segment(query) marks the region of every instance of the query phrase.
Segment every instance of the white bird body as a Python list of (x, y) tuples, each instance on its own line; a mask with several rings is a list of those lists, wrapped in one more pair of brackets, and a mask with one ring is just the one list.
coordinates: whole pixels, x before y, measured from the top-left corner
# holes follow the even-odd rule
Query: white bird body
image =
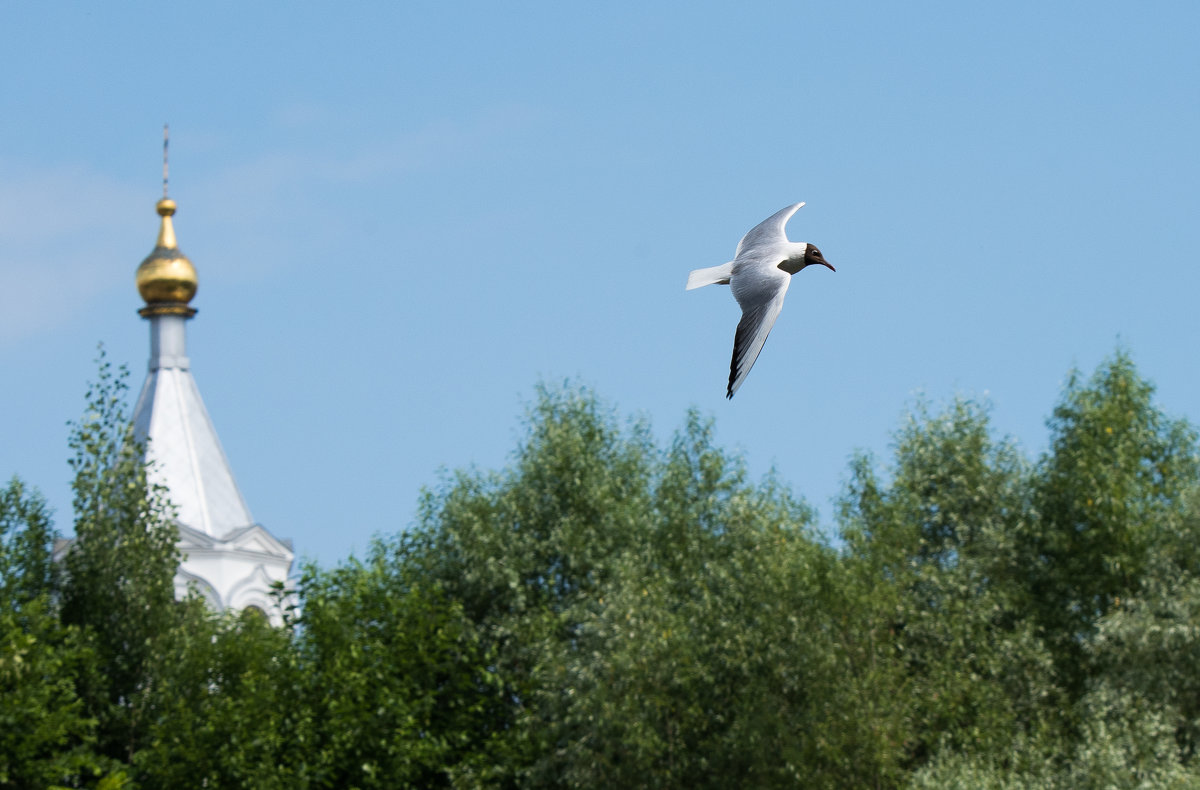
[(801, 202), (782, 209), (747, 232), (738, 244), (733, 260), (718, 266), (694, 270), (689, 274), (686, 291), (712, 284), (728, 284), (743, 313), (737, 328), (727, 393), (729, 399), (738, 390), (756, 361), (780, 312), (792, 275), (809, 265), (820, 264), (834, 270), (814, 245), (788, 241), (785, 230), (786, 224), (793, 214), (805, 204)]

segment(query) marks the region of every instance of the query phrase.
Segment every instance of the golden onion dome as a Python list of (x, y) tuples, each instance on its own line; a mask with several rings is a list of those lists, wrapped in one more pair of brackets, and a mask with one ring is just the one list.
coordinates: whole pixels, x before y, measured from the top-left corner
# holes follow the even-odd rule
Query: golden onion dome
[(156, 205), (157, 213), (162, 217), (160, 230), (155, 248), (140, 264), (136, 273), (136, 283), (140, 294), (148, 306), (139, 311), (144, 316), (159, 314), (180, 314), (190, 316), (196, 311), (186, 306), (197, 292), (198, 282), (195, 267), (178, 248), (172, 221), (177, 206), (173, 200), (165, 197)]

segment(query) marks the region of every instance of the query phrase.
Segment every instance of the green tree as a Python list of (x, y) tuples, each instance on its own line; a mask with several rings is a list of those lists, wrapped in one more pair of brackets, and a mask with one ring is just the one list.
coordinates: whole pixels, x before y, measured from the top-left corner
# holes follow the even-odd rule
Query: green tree
[(640, 535), (649, 505), (653, 450), (647, 426), (635, 423), (626, 434), (615, 425), (615, 417), (587, 391), (542, 391), (528, 418), (529, 434), (509, 468), (498, 473), (458, 472), (438, 492), (427, 492), (421, 503), (419, 520), (406, 545), (405, 573), (415, 582), (456, 602), (479, 633), (483, 648), (492, 656), (506, 703), (495, 719), (506, 775), (496, 781), (516, 782), (543, 753), (553, 748), (556, 735), (546, 724), (536, 705), (546, 657), (556, 644), (576, 638), (580, 607), (598, 596), (615, 571), (614, 558)]
[(1196, 486), (1198, 474), (1195, 433), (1185, 421), (1167, 418), (1152, 402), (1153, 386), (1139, 376), (1128, 354), (1119, 351), (1086, 382), (1073, 372), (1049, 423), (1052, 447), (1039, 463), (1032, 496), (1038, 518), (1030, 521), (1021, 555), (1031, 609), (1054, 651), (1062, 681), (1076, 696), (1085, 690), (1093, 669), (1084, 646), (1099, 622), (1120, 599), (1136, 595), (1155, 549), (1177, 532), (1185, 511), (1185, 494)]
[(53, 785), (77, 785), (101, 774), (104, 764), (92, 751), (96, 721), (89, 717), (75, 690), (75, 677), (86, 671), (92, 656), (75, 628), (61, 626), (54, 603), (54, 568), (51, 561), (54, 531), (43, 499), (15, 478), (0, 491), (0, 788), (46, 787)]
[[(459, 472), (423, 501), (420, 523), (405, 545), (402, 576), (458, 602), (492, 659), (503, 693), (502, 715), (496, 716), (496, 783), (529, 786), (728, 786), (732, 784), (843, 786), (898, 771), (891, 746), (895, 720), (855, 714), (878, 711), (869, 637), (842, 640), (860, 625), (845, 603), (834, 551), (813, 536), (810, 510), (772, 480), (748, 484), (742, 464), (712, 446), (711, 426), (692, 413), (668, 450), (657, 449), (646, 424), (634, 421), (625, 426), (588, 391), (541, 391), (528, 417), (528, 436), (508, 468), (498, 473)], [(849, 668), (855, 682), (840, 682)]]
[(1115, 598), (1107, 614), (1096, 623), (1095, 635), (1084, 645), (1095, 671), (1085, 698), (1085, 712), (1108, 723), (1115, 720), (1129, 727), (1142, 713), (1153, 712), (1161, 729), (1165, 730), (1175, 761), (1197, 773), (1200, 769), (1197, 753), (1200, 743), (1200, 676), (1195, 669), (1200, 663), (1200, 570), (1194, 561), (1200, 540), (1200, 489), (1193, 489), (1184, 500), (1185, 516), (1169, 531), (1160, 532), (1135, 596)]
[(868, 457), (855, 457), (839, 516), (842, 541), (833, 547), (814, 530), (812, 510), (772, 477), (750, 482), (741, 460), (714, 445), (712, 423), (692, 412), (665, 448), (642, 421), (623, 422), (586, 389), (540, 390), (511, 463), (499, 472), (459, 471), (423, 495), (414, 529), (373, 544), (366, 558), (302, 574), (298, 617), (275, 629), (254, 613), (216, 615), (195, 598), (175, 602), (176, 537), (169, 506), (149, 482), (124, 409), (125, 377), (104, 362), (72, 439), (77, 538), (60, 571), (50, 559), (54, 534), (43, 503), (16, 480), (0, 493), (0, 786), (124, 784), (126, 766), (141, 787), (210, 786), (272, 788), (493, 786), (1024, 787), (1199, 786), (1200, 691), (1200, 464), (1191, 427), (1161, 414), (1127, 356), (1119, 353), (1086, 382), (1074, 373), (1050, 421), (1051, 447), (1035, 465), (991, 432), (986, 408), (961, 398), (939, 412), (921, 404), (899, 429), (886, 477)]
[(886, 691), (905, 709), (902, 718), (910, 723), (904, 744), (906, 765), (917, 768), (940, 750), (1006, 756), (1015, 737), (1035, 730), (1053, 709), (1057, 694), (1050, 656), (1024, 609), (1018, 555), (1019, 538), (1033, 514), (1029, 498), (1030, 469), (1013, 444), (993, 441), (985, 408), (960, 398), (938, 415), (919, 405), (898, 433), (891, 480), (885, 486), (877, 478), (868, 459), (856, 459), (841, 515), (849, 569), (878, 590), (873, 597), (881, 621), (874, 627), (890, 634), (893, 653), (881, 657), (903, 667), (902, 683)]
[(887, 722), (842, 716), (856, 702), (854, 684), (841, 681), (848, 667), (854, 672), (854, 645), (838, 644), (836, 554), (811, 533), (812, 512), (772, 480), (749, 485), (742, 464), (711, 445), (711, 425), (693, 413), (653, 469), (653, 498), (633, 541), (615, 560), (612, 581), (579, 608), (574, 639), (556, 644), (543, 661), (547, 671), (539, 694), (546, 726), (557, 732), (554, 749), (542, 755), (532, 775), (541, 785), (602, 786), (862, 786), (880, 771), (872, 730), (887, 730)]
[(493, 753), (505, 712), (503, 695), (476, 627), (464, 616), (462, 606), (406, 574), (402, 538), (399, 548), (375, 542), (365, 563), (351, 560), (328, 572), (309, 567), (300, 586), (303, 604), (298, 643), (309, 716), (320, 724), (308, 743), (304, 758), (313, 787), (334, 788), (446, 787), (456, 783), (471, 786), (490, 783), (495, 778), (497, 758)]
[(144, 743), (148, 722), (143, 715), (152, 693), (158, 639), (171, 631), (176, 619), (173, 578), (180, 559), (171, 511), (164, 491), (149, 484), (141, 446), (134, 440), (132, 423), (126, 410), (128, 371), (122, 368), (115, 372), (100, 348), (97, 381), (88, 387), (86, 414), (73, 425), (69, 442), (73, 455), (70, 462), (74, 475), (75, 540), (64, 560), (65, 579), (62, 588), (62, 621), (83, 629), (97, 656), (97, 672), (80, 683), (90, 714), (98, 719), (100, 747), (107, 756), (127, 762)]
[(275, 628), (257, 610), (220, 614), (212, 613), (197, 596), (182, 602), (176, 626), (155, 638), (156, 662), (155, 682), (143, 712), (148, 724), (143, 746), (132, 758), (142, 787), (304, 788), (313, 726), (291, 628)]
[[(1003, 579), (1019, 614), (1023, 611), (1052, 660), (1055, 692), (1048, 697), (1061, 715), (1015, 731), (1008, 754), (992, 749), (963, 748), (940, 751), (913, 775), (913, 787), (1071, 788), (1200, 786), (1194, 754), (1200, 722), (1195, 671), (1200, 611), (1196, 544), (1200, 533), (1195, 501), (1197, 462), (1195, 434), (1185, 421), (1167, 418), (1152, 402), (1153, 387), (1139, 376), (1127, 354), (1119, 352), (1086, 381), (1074, 372), (1050, 421), (1051, 447), (1034, 469), (1027, 486), (1030, 508), (1015, 526), (1016, 541), (992, 555), (1016, 558), (988, 578)], [(933, 726), (929, 731), (959, 734), (961, 729)]]

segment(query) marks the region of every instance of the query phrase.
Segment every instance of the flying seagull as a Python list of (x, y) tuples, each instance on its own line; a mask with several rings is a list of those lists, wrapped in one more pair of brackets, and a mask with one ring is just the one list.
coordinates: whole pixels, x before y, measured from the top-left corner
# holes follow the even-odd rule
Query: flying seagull
[(733, 260), (718, 266), (693, 270), (688, 276), (686, 291), (712, 284), (728, 284), (742, 311), (742, 317), (737, 327), (730, 369), (727, 398), (731, 398), (744, 381), (762, 349), (781, 310), (791, 276), (809, 265), (821, 264), (835, 271), (815, 245), (788, 241), (784, 227), (795, 212), (806, 203), (800, 202), (782, 209), (747, 232), (738, 245)]

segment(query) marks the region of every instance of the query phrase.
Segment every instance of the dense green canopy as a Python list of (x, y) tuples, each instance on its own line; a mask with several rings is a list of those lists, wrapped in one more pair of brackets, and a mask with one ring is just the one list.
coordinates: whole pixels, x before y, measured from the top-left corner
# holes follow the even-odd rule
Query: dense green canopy
[(0, 491), (0, 786), (337, 788), (400, 787), (1200, 787), (1200, 463), (1194, 430), (1160, 411), (1128, 356), (1120, 351), (1089, 378), (1073, 373), (1049, 421), (1049, 450), (1034, 459), (992, 432), (986, 405), (959, 398), (942, 407), (918, 403), (896, 433), (892, 459), (853, 458), (834, 527), (819, 527), (809, 506), (775, 479), (749, 480), (742, 460), (714, 445), (712, 421), (691, 412), (665, 447), (641, 421), (625, 421), (585, 388), (541, 389), (529, 411), (523, 438), (505, 469), (456, 471), (423, 496), (415, 523), (375, 542), (367, 556), (328, 569), (310, 565), (279, 601), (292, 606), (282, 629), (253, 614), (216, 616), (197, 599), (173, 601), (171, 581), (178, 560), (169, 504), (147, 482), (124, 410), (124, 378), (103, 365), (72, 439), (77, 540), (62, 564), (50, 561), (54, 531), (41, 498), (18, 479)]

